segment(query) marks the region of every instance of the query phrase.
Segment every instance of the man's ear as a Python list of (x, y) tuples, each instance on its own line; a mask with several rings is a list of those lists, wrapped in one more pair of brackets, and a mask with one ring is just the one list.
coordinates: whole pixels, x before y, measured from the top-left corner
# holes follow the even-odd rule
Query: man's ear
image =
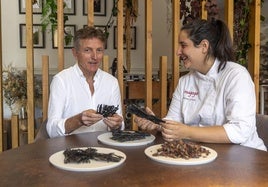
[(75, 48), (72, 48), (72, 53), (76, 60), (77, 60), (77, 52)]

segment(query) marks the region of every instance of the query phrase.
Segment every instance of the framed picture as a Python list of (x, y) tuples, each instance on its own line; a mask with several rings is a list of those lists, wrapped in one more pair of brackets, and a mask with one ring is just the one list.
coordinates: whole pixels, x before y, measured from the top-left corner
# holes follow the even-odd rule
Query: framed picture
[[(94, 0), (94, 16), (106, 16), (106, 0)], [(87, 15), (88, 13), (88, 5), (87, 7), (88, 0), (83, 0), (83, 15)]]
[[(33, 47), (36, 48), (45, 48), (45, 34), (42, 29), (42, 25), (40, 24), (33, 24)], [(20, 48), (26, 48), (26, 24), (21, 24), (19, 25), (20, 41)]]
[[(132, 50), (136, 49), (136, 26), (132, 26), (131, 29), (131, 35), (132, 33), (131, 40), (131, 48)], [(114, 49), (117, 49), (117, 26), (114, 26)], [(123, 41), (124, 45), (124, 49), (126, 49), (126, 35), (124, 32), (123, 38), (124, 42)]]
[[(100, 29), (104, 32), (105, 31), (105, 27), (107, 26), (103, 25), (95, 25), (93, 26)], [(106, 41), (105, 49), (107, 49), (108, 45), (108, 38)], [(86, 27), (88, 25), (83, 25), (83, 27)]]
[[(44, 1), (45, 0), (34, 0), (33, 7), (33, 14), (42, 14), (42, 8)], [(26, 12), (26, 1), (28, 0), (19, 0), (19, 14), (25, 14)]]
[(69, 15), (76, 15), (76, 0), (64, 0), (65, 6), (64, 10), (64, 14)]
[[(73, 40), (74, 34), (76, 31), (76, 25), (65, 25), (64, 30), (64, 48), (73, 48)], [(58, 37), (57, 37), (58, 35), (57, 30), (54, 30), (52, 34), (52, 48), (54, 48), (54, 49), (58, 48)]]

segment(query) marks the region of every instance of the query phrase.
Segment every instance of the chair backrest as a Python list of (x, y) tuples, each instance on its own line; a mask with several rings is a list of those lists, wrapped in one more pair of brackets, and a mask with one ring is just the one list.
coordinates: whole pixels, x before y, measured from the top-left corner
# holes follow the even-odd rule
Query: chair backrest
[(268, 148), (268, 115), (257, 114), (256, 117), (256, 124), (257, 130), (259, 137), (263, 140), (266, 147)]
[(49, 137), (49, 136), (46, 129), (47, 120), (45, 120), (40, 126), (35, 137), (34, 142), (41, 140), (48, 139)]

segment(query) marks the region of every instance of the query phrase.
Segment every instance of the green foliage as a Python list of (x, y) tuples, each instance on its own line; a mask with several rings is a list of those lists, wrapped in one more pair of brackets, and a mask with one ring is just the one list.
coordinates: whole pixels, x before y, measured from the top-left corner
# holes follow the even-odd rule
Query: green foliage
[[(115, 21), (115, 17), (117, 17), (119, 11), (117, 7), (118, 4), (118, 0), (114, 0), (113, 6), (111, 12), (111, 14), (105, 26), (104, 32), (106, 36), (107, 39), (109, 36), (109, 29), (112, 28), (113, 25)], [(124, 10), (125, 12), (127, 8), (128, 9), (132, 10), (133, 8), (132, 0), (125, 0), (124, 3)], [(137, 16), (133, 11), (132, 16), (136, 18), (137, 18), (138, 14)]]
[[(234, 46), (236, 58), (236, 62), (245, 66), (247, 66), (248, 56), (248, 52), (252, 45), (249, 42), (249, 25), (251, 13), (250, 10), (251, 3), (253, 3), (253, 0), (235, 0), (234, 3), (234, 36), (233, 34), (234, 42)], [(183, 24), (193, 20), (199, 18), (201, 14), (200, 12), (201, 2), (204, 0), (180, 0), (181, 6), (180, 14)], [(218, 16), (219, 10), (217, 6), (217, 0), (207, 0), (205, 6), (208, 13), (208, 19), (211, 19), (212, 17), (217, 18)], [(265, 17), (261, 14), (260, 18), (261, 22), (265, 20)], [(261, 6), (264, 2), (264, 0), (261, 0)]]
[(63, 32), (65, 33), (64, 40), (66, 45), (70, 44), (73, 38), (73, 35), (70, 33)]
[(234, 40), (234, 44), (236, 59), (237, 62), (242, 65), (247, 67), (248, 56), (248, 52), (251, 47), (251, 45), (249, 42), (249, 30), (250, 10), (250, 5), (252, 2), (252, 0), (236, 0), (234, 3), (234, 13), (235, 11), (234, 18), (234, 37), (233, 35)]
[[(52, 28), (49, 28), (53, 31), (52, 34), (57, 28), (57, 1), (55, 0), (46, 0), (43, 5), (42, 10), (41, 22), (43, 31), (48, 30), (46, 29), (50, 26)], [(71, 43), (73, 36), (69, 33), (65, 33), (64, 40), (65, 40), (65, 44), (67, 45)], [(68, 16), (64, 14), (64, 25), (69, 20)], [(67, 7), (66, 6), (66, 3), (64, 2), (63, 8)]]

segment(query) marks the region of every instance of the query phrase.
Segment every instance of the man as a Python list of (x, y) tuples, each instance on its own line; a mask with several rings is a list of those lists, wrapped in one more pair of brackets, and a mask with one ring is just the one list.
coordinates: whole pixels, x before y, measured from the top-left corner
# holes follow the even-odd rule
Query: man
[[(56, 74), (53, 79), (50, 86), (50, 94), (48, 110), (48, 116), (47, 131), (50, 137), (63, 136), (67, 134), (94, 131), (100, 131), (119, 128), (124, 129), (122, 114), (121, 97), (118, 80), (107, 72), (102, 71), (99, 67), (102, 61), (104, 53), (104, 49), (106, 41), (106, 36), (102, 31), (93, 27), (86, 27), (76, 31), (74, 38), (74, 47), (72, 50), (73, 55), (77, 61), (75, 65)], [(99, 104), (106, 105), (120, 106), (116, 113), (109, 117), (105, 118), (100, 114), (96, 112), (97, 108)]]

